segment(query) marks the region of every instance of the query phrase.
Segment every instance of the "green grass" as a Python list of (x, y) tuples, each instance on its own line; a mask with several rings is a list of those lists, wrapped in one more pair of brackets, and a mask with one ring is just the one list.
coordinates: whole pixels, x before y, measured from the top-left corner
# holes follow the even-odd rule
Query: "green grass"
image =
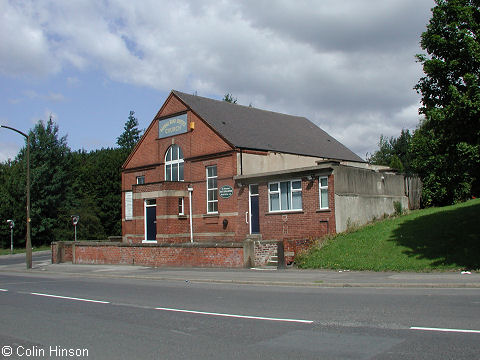
[[(32, 252), (49, 250), (52, 248), (48, 245), (44, 245), (44, 246), (32, 248)], [(23, 248), (14, 248), (13, 254), (25, 253), (27, 249)], [(6, 249), (0, 249), (0, 255), (9, 255), (10, 253), (10, 248)]]
[(440, 208), (432, 208), (414, 211), (406, 215), (388, 219), (364, 226), (356, 231), (340, 234), (328, 240), (320, 247), (314, 247), (307, 253), (298, 256), (296, 262), (300, 268), (316, 268), (385, 271), (429, 271), (440, 270), (444, 271), (461, 269), (476, 270), (480, 269), (480, 198), (459, 204)]

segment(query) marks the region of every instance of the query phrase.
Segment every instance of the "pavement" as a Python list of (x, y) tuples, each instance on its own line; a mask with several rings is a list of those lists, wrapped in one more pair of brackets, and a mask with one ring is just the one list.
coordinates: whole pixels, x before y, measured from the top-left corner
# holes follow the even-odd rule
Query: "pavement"
[[(52, 264), (48, 256), (49, 251), (34, 255), (32, 269), (27, 270), (24, 262), (2, 265), (2, 260), (6, 260), (11, 257), (24, 257), (24, 255), (10, 255), (0, 256), (0, 273), (23, 273), (43, 275), (57, 275), (90, 278), (132, 278), (150, 280), (220, 283), (262, 285), (289, 286), (330, 287), (364, 287), (409, 288), (480, 288), (480, 272), (464, 272), (460, 271), (419, 273), (415, 272), (382, 272), (337, 270), (304, 270), (293, 268), (279, 270), (272, 268), (237, 269), (201, 268), (190, 268), (154, 267), (127, 265), (79, 265), (70, 263)], [(39, 261), (35, 258), (39, 256)]]

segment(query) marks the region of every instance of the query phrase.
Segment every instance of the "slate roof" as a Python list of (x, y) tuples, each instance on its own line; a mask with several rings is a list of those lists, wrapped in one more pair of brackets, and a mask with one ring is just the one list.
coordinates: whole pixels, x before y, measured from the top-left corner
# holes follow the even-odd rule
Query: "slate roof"
[(198, 115), (231, 144), (238, 148), (257, 150), (272, 151), (349, 161), (364, 162), (361, 158), (306, 118), (278, 113), (230, 103), (172, 90), (173, 94)]

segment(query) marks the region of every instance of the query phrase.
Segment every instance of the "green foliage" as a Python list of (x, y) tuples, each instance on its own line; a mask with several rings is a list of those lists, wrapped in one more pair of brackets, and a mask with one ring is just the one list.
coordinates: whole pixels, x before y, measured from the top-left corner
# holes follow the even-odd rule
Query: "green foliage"
[(299, 256), (296, 260), (300, 268), (319, 268), (386, 271), (420, 271), (468, 269), (475, 270), (480, 269), (480, 244), (478, 240), (478, 215), (480, 211), (480, 198), (463, 203), (441, 208), (432, 208), (413, 211), (407, 215), (388, 219), (362, 227), (358, 231), (339, 234), (325, 243), (322, 247), (313, 247), (309, 253)]
[[(77, 226), (77, 238), (103, 240), (110, 236), (121, 235), (121, 168), (129, 153), (125, 148), (105, 149), (88, 152), (83, 151), (71, 152), (66, 143), (66, 137), (59, 138), (57, 125), (51, 119), (46, 123), (39, 121), (30, 133), (31, 139), (30, 164), (31, 172), (31, 197), (32, 245), (37, 246), (59, 240), (73, 240), (74, 230), (71, 220), (71, 215), (80, 215), (80, 220)], [(4, 220), (15, 219), (14, 238), (15, 247), (19, 248), (24, 247), (26, 230), (26, 148), (23, 148), (15, 160), (0, 164), (0, 247), (10, 247), (10, 229)]]
[[(45, 246), (36, 247), (32, 247), (32, 251), (34, 252), (43, 251), (48, 251), (51, 249), (50, 245), (43, 245)], [(10, 247), (3, 249), (0, 246), (0, 255), (9, 255), (10, 253)], [(25, 253), (26, 251), (25, 247), (21, 248), (14, 248), (13, 254), (18, 254)], [(18, 239), (14, 238), (14, 242), (16, 242), (16, 240)]]
[(135, 111), (130, 111), (128, 118), (124, 126), (124, 131), (117, 139), (117, 145), (128, 152), (131, 152), (139, 140), (141, 136), (142, 131), (138, 129), (138, 120), (134, 117)]
[(237, 98), (233, 98), (233, 95), (229, 93), (228, 93), (224, 95), (223, 101), (227, 101), (225, 102), (236, 104), (237, 102)]
[(404, 171), (404, 167), (399, 157), (395, 154), (394, 154), (391, 159), (389, 166), (391, 168), (398, 171), (398, 172), (402, 172)]
[(10, 160), (5, 163), (0, 163), (0, 247), (10, 247), (10, 229), (5, 220), (10, 219), (15, 220), (14, 235), (14, 240), (15, 246), (21, 246), (25, 244), (26, 222), (26, 183), (23, 171), (23, 163), (17, 160), (11, 161)]
[(85, 239), (102, 240), (110, 236), (121, 235), (121, 167), (129, 153), (124, 149), (112, 149), (108, 148), (89, 152), (80, 151), (72, 153), (73, 165), (72, 174), (75, 180), (73, 184), (74, 196), (67, 208), (63, 209), (62, 216), (64, 225), (61, 230), (64, 238), (73, 238), (73, 228), (70, 222), (70, 215), (75, 214), (80, 215), (80, 220), (77, 226), (77, 239)]
[(398, 171), (410, 174), (413, 172), (412, 167), (412, 156), (410, 148), (411, 146), (412, 136), (408, 129), (402, 129), (400, 136), (398, 138), (392, 137), (388, 139), (381, 134), (378, 145), (379, 149), (374, 154), (368, 158), (368, 162), (372, 164), (389, 166)]
[[(59, 225), (59, 209), (66, 203), (71, 186), (71, 179), (68, 172), (71, 167), (70, 151), (66, 142), (66, 136), (59, 138), (58, 127), (51, 118), (46, 123), (39, 121), (29, 133), (30, 143), (30, 173), (31, 213), (31, 233), (33, 246), (37, 246), (57, 240), (56, 231)], [(26, 178), (26, 146), (18, 154), (18, 161), (22, 163), (22, 172), (19, 177), (24, 183)], [(20, 204), (25, 204), (24, 192), (20, 198), (15, 198)]]
[(434, 205), (458, 202), (479, 194), (480, 188), (480, 44), (480, 11), (478, 1), (470, 0), (436, 0), (437, 5), (433, 10), (433, 14), (426, 31), (422, 35), (421, 46), (428, 53), (417, 55), (417, 59), (422, 65), (425, 76), (421, 78), (415, 88), (422, 96), (422, 105), (420, 112), (426, 117), (415, 133), (412, 143), (412, 152), (415, 158), (415, 170), (421, 175), (424, 185), (424, 203)]
[(402, 203), (399, 201), (395, 201), (393, 202), (394, 210), (394, 214), (395, 216), (399, 216), (403, 214), (403, 210)]

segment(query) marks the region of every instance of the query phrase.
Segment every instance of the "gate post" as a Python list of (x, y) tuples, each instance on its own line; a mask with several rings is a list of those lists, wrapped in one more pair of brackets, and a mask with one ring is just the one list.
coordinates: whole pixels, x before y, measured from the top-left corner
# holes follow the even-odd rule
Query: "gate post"
[(278, 241), (277, 244), (277, 269), (285, 269), (286, 267), (285, 262), (284, 245), (283, 241)]

